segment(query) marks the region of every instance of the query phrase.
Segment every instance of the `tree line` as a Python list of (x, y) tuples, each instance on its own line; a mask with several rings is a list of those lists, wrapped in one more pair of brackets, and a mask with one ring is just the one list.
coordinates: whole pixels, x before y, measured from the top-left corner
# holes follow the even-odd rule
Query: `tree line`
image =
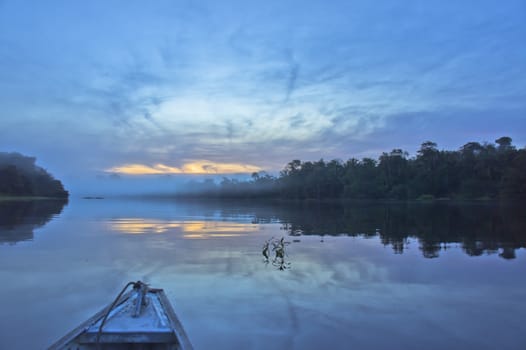
[(44, 169), (36, 165), (36, 158), (24, 156), (18, 153), (10, 153), (0, 152), (0, 196), (24, 196), (47, 197), (67, 198), (69, 194), (64, 188), (62, 183), (56, 179)]
[(179, 196), (210, 196), (230, 198), (245, 198), (259, 197), (297, 199), (393, 199), (398, 200), (421, 199), (491, 199), (499, 198), (526, 199), (526, 149), (518, 149), (513, 145), (510, 137), (504, 136), (490, 143), (469, 142), (456, 151), (439, 150), (436, 143), (429, 141), (423, 142), (415, 157), (409, 157), (408, 153), (400, 149), (382, 153), (378, 159), (368, 158), (358, 159), (352, 158), (344, 162), (340, 160), (323, 161), (310, 161), (292, 160), (276, 177), (263, 172), (253, 173), (250, 180), (241, 180), (225, 178), (218, 184), (209, 179), (201, 183), (194, 183), (192, 192), (180, 192)]

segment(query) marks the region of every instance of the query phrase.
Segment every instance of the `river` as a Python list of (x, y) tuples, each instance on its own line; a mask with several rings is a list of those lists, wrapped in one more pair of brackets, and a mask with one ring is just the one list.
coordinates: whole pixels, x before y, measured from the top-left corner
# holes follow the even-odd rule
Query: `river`
[[(399, 203), (355, 202), (346, 204), (231, 201), (190, 201), (72, 198), (68, 204), (51, 201), (0, 201), (0, 277), (3, 282), (0, 292), (0, 349), (43, 349), (110, 302), (128, 281), (140, 279), (154, 287), (164, 288), (196, 349), (523, 349), (526, 342), (526, 221), (524, 205), (495, 203)], [(282, 239), (285, 244), (285, 259), (276, 259), (271, 245)], [(261, 253), (266, 242), (270, 243), (269, 260)]]

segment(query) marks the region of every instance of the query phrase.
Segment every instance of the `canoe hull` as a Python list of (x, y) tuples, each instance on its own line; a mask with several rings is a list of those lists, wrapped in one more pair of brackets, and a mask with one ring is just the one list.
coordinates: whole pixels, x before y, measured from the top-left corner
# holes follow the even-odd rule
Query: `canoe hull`
[[(162, 289), (148, 289), (141, 299), (134, 291), (124, 294), (111, 309), (110, 305), (106, 307), (51, 346), (48, 350), (92, 350), (115, 349), (194, 350), (176, 314)], [(138, 301), (144, 305), (142, 313), (137, 317), (130, 316), (136, 308)], [(107, 316), (107, 322), (103, 323), (104, 316)], [(100, 330), (101, 323), (104, 327)]]

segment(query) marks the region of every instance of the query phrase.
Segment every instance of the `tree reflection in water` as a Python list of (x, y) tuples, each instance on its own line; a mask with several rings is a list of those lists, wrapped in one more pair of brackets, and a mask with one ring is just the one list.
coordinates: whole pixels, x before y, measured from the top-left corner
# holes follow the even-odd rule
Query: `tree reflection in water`
[(59, 215), (62, 211), (64, 207), (68, 202), (67, 200), (43, 200), (10, 200), (0, 201), (0, 243), (16, 244), (17, 242), (33, 240), (34, 235), (33, 231), (37, 228), (41, 227), (48, 223), (53, 217)]
[[(402, 254), (412, 239), (416, 239), (425, 258), (437, 258), (440, 252), (454, 245), (459, 245), (465, 253), (471, 256), (479, 256), (485, 254), (496, 254), (505, 259), (515, 259), (517, 249), (526, 248), (526, 207), (525, 203), (459, 203), (435, 202), (431, 203), (403, 202), (390, 203), (370, 202), (351, 202), (346, 204), (336, 203), (301, 203), (279, 206), (274, 213), (282, 224), (282, 229), (292, 236), (309, 235), (345, 235), (355, 237), (379, 237), (382, 244), (391, 246), (395, 254)], [(256, 210), (254, 215), (263, 222), (269, 220), (264, 212)]]

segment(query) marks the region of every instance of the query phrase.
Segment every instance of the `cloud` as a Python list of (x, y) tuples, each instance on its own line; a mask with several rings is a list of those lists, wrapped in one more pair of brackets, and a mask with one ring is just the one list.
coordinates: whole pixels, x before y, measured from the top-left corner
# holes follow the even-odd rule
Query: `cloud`
[[(425, 139), (433, 139), (445, 147), (456, 146), (467, 139), (492, 138), (490, 129), (526, 134), (524, 120), (526, 81), (526, 51), (522, 43), (526, 29), (521, 2), (479, 6), (433, 2), (418, 6), (407, 3), (372, 4), (366, 1), (290, 3), (238, 3), (235, 12), (218, 3), (204, 1), (197, 5), (161, 1), (151, 6), (136, 4), (119, 9), (110, 3), (97, 1), (80, 5), (72, 3), (56, 8), (38, 4), (30, 11), (23, 3), (5, 2), (0, 15), (0, 103), (3, 109), (0, 121), (0, 148), (33, 154), (60, 171), (80, 172), (122, 168), (130, 173), (212, 173), (279, 169), (292, 158), (311, 159), (373, 155), (397, 147), (413, 150)], [(206, 162), (176, 163), (180, 160), (210, 160)], [(519, 143), (521, 137), (509, 134)]]
[[(484, 109), (476, 110), (466, 109), (450, 106), (446, 106), (439, 110), (420, 111), (408, 113), (401, 113), (388, 116), (381, 127), (371, 130), (367, 137), (350, 140), (344, 140), (339, 150), (344, 150), (341, 155), (346, 159), (350, 155), (360, 157), (378, 157), (382, 152), (391, 150), (395, 148), (401, 148), (415, 155), (422, 142), (429, 140), (438, 143), (439, 149), (455, 150), (470, 141), (492, 143), (501, 136), (510, 136), (517, 147), (521, 148), (526, 146), (526, 138), (521, 130), (526, 130), (526, 107), (519, 109), (509, 108), (504, 113), (502, 109)], [(500, 118), (501, 113), (506, 114), (506, 118)]]
[(112, 167), (106, 170), (106, 172), (133, 175), (171, 174), (234, 174), (258, 172), (262, 170), (262, 168), (253, 165), (236, 163), (220, 163), (203, 160), (197, 160), (185, 163), (180, 167), (174, 167), (162, 164), (155, 164), (151, 166), (142, 164), (128, 164)]
[(295, 61), (292, 54), (289, 54), (290, 58), (289, 59), (290, 63), (288, 79), (287, 78), (286, 92), (285, 96), (284, 103), (288, 102), (296, 86), (297, 81), (300, 69), (300, 67), (299, 63)]

